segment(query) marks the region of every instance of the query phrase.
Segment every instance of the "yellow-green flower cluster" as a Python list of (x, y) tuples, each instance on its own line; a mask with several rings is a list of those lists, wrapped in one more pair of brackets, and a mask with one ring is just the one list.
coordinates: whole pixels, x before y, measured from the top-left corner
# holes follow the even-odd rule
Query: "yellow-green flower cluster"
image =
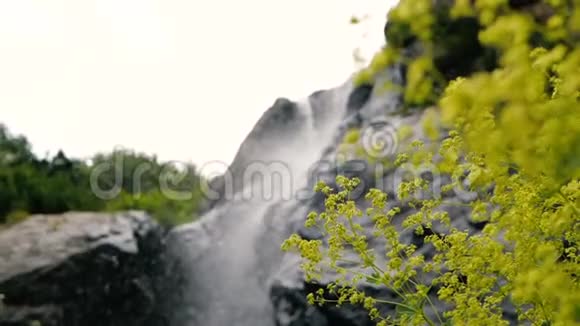
[[(375, 188), (366, 195), (371, 207), (363, 213), (349, 196), (359, 181), (337, 177), (338, 190), (320, 183), (316, 189), (326, 195), (325, 210), (308, 215), (307, 227), (320, 227), (327, 242), (305, 240), (295, 235), (285, 242), (284, 249), (301, 252), (307, 276), (317, 278), (330, 269), (340, 276), (324, 290), (309, 296), (312, 303), (360, 303), (379, 325), (508, 325), (502, 314), (505, 301), (514, 305), (520, 323), (535, 325), (580, 325), (580, 74), (580, 0), (537, 0), (516, 8), (508, 0), (459, 0), (453, 1), (401, 0), (388, 16), (394, 27), (389, 36), (395, 44), (384, 48), (358, 78), (367, 81), (393, 63), (402, 61), (407, 67), (405, 100), (413, 104), (434, 102), (439, 109), (431, 121), (423, 124), (426, 133), (438, 146), (428, 146), (418, 141), (411, 143), (413, 149), (399, 154), (393, 165), (429, 164), (451, 177), (453, 183), (443, 186), (444, 192), (467, 185), (479, 197), (469, 204), (472, 221), (486, 223), (481, 233), (473, 234), (453, 227), (453, 220), (461, 217), (448, 215), (441, 199), (416, 199), (415, 193), (429, 190), (429, 181), (416, 176), (398, 187), (398, 198), (416, 210), (405, 217), (400, 227), (393, 220), (400, 218), (402, 209), (388, 204), (387, 194)], [(478, 42), (498, 55), (493, 69), (475, 71), (455, 80), (447, 81), (437, 65), (437, 25), (442, 23), (441, 16), (448, 20), (475, 19), (481, 27)], [(435, 248), (436, 255), (430, 260), (418, 253), (416, 246), (401, 242), (401, 233), (409, 228)], [(370, 249), (368, 236), (359, 219), (366, 215), (374, 222), (373, 237), (382, 239), (386, 247), (384, 258)], [(398, 300), (368, 297), (359, 286), (366, 282), (381, 285), (400, 296)], [(420, 45), (418, 53), (408, 57), (401, 45), (411, 36)], [(444, 312), (436, 310), (433, 304), (433, 293), (452, 308)], [(396, 315), (383, 316), (379, 313), (381, 304), (396, 307)], [(347, 249), (356, 253), (357, 261), (345, 261)], [(357, 142), (359, 135), (355, 131), (347, 137), (347, 142)], [(434, 275), (427, 284), (424, 275)], [(325, 293), (338, 298), (330, 301)]]

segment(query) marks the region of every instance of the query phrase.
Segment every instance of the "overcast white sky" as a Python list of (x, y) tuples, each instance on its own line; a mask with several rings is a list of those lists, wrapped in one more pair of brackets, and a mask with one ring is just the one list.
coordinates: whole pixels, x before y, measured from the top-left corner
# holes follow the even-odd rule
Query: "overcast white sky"
[[(381, 47), (384, 18), (393, 0), (34, 0), (0, 0), (0, 120), (14, 132), (26, 135), (40, 156), (49, 151), (52, 155), (61, 147), (70, 157), (87, 157), (98, 151), (108, 151), (119, 145), (157, 155), (164, 160), (191, 161), (199, 165), (212, 160), (230, 163), (240, 143), (260, 116), (278, 97), (301, 98), (316, 90), (340, 85), (356, 69), (351, 53), (358, 46), (368, 55)], [(356, 28), (348, 24), (352, 14), (371, 14), (370, 19)]]

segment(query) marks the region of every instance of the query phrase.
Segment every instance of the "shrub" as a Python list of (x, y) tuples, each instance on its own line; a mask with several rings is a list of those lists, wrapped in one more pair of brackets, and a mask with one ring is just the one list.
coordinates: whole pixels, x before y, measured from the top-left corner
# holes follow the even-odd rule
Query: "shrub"
[(161, 224), (170, 227), (190, 222), (196, 219), (199, 208), (199, 204), (202, 198), (199, 194), (187, 200), (178, 200), (169, 198), (160, 191), (151, 191), (140, 194), (131, 194), (127, 192), (123, 192), (114, 199), (107, 203), (106, 210), (111, 211), (133, 210), (134, 209), (146, 211)]
[[(451, 216), (441, 209), (442, 201), (436, 197), (418, 199), (417, 192), (429, 190), (430, 180), (417, 177), (400, 184), (398, 195), (406, 204), (416, 208), (417, 212), (405, 217), (402, 227), (412, 230), (435, 248), (437, 254), (431, 259), (417, 252), (414, 245), (400, 242), (400, 230), (391, 222), (402, 213), (400, 207), (388, 208), (386, 193), (374, 188), (366, 195), (372, 207), (363, 212), (349, 196), (359, 181), (337, 177), (339, 189), (332, 189), (321, 183), (316, 189), (326, 194), (325, 211), (308, 215), (307, 227), (321, 226), (328, 247), (319, 240), (305, 240), (294, 234), (284, 243), (283, 250), (299, 250), (307, 277), (316, 280), (329, 268), (343, 277), (328, 285), (326, 293), (336, 295), (339, 303), (349, 302), (362, 304), (379, 324), (429, 325), (450, 323), (454, 325), (508, 325), (502, 314), (502, 304), (507, 301), (515, 305), (519, 322), (537, 325), (580, 325), (580, 210), (578, 202), (580, 195), (580, 1), (528, 1), (521, 7), (517, 1), (459, 1), (402, 0), (389, 14), (390, 26), (398, 26), (386, 34), (393, 44), (384, 48), (358, 77), (366, 83), (390, 64), (406, 65), (405, 101), (408, 107), (423, 107), (431, 103), (438, 104), (442, 130), (451, 130), (435, 148), (415, 141), (415, 150), (400, 154), (396, 163), (433, 164), (439, 172), (450, 175), (453, 181), (444, 190), (458, 186), (466, 179), (478, 198), (471, 203), (470, 219), (486, 224), (481, 233), (473, 234), (452, 227)], [(356, 218), (368, 215), (375, 223), (374, 236), (383, 238), (387, 245), (386, 263), (380, 266)], [(442, 28), (466, 19), (477, 22), (479, 33), (467, 33), (449, 45), (437, 41)], [(448, 45), (452, 49), (477, 34), (478, 39), (467, 43), (478, 47), (456, 71), (444, 64)], [(381, 284), (400, 296), (398, 302), (368, 296), (359, 289), (362, 282)], [(358, 254), (357, 267), (343, 268), (339, 263), (348, 247)], [(396, 316), (382, 316), (379, 307), (385, 304), (399, 306)], [(433, 294), (451, 307), (445, 313), (432, 308)], [(321, 292), (309, 295), (310, 302), (327, 303), (329, 297)], [(430, 282), (422, 278), (426, 275), (435, 275)], [(435, 224), (442, 231), (432, 232)], [(409, 51), (409, 43), (414, 43), (413, 51)]]
[(6, 224), (15, 224), (23, 221), (28, 217), (31, 215), (26, 211), (22, 210), (17, 210), (10, 213), (6, 216)]

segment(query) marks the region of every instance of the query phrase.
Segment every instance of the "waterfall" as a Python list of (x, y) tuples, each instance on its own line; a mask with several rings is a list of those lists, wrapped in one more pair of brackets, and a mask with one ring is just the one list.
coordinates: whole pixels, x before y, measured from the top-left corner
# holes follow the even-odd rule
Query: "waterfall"
[(269, 296), (269, 282), (281, 258), (280, 244), (290, 231), (291, 216), (302, 219), (307, 212), (300, 210), (300, 195), (308, 184), (310, 170), (323, 156), (324, 150), (336, 143), (337, 130), (347, 111), (347, 101), (352, 89), (351, 81), (339, 87), (328, 91), (318, 92), (297, 103), (279, 100), (264, 115), (242, 145), (230, 169), (226, 182), (235, 182), (231, 195), (207, 213), (197, 222), (176, 229), (168, 236), (168, 246), (175, 268), (173, 277), (180, 277), (168, 299), (168, 305), (173, 305), (172, 326), (194, 326), (198, 325), (217, 326), (233, 325), (240, 326), (267, 326), (274, 325), (273, 313)]

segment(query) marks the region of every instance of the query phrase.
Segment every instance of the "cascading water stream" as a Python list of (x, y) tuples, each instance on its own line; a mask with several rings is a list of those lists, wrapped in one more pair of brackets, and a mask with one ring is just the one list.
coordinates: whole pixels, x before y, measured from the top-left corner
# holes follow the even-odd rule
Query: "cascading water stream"
[[(272, 230), (271, 224), (272, 213), (281, 216), (291, 216), (293, 212), (281, 212), (276, 210), (293, 209), (292, 203), (297, 201), (296, 195), (307, 185), (309, 170), (321, 157), (324, 150), (333, 143), (338, 127), (346, 112), (346, 104), (353, 85), (349, 82), (341, 87), (315, 95), (296, 104), (296, 113), (292, 119), (300, 122), (288, 133), (272, 129), (267, 137), (260, 137), (250, 134), (240, 149), (240, 153), (251, 150), (253, 155), (237, 168), (238, 177), (242, 173), (243, 184), (234, 195), (210, 211), (197, 222), (177, 229), (170, 235), (168, 242), (174, 257), (179, 260), (180, 270), (186, 277), (180, 285), (178, 299), (173, 299), (179, 306), (171, 322), (171, 326), (193, 326), (197, 325), (218, 326), (232, 325), (247, 326), (268, 326), (274, 324), (273, 313), (269, 296), (269, 280), (272, 270), (282, 255), (279, 248), (281, 241), (276, 243), (274, 248), (260, 248), (273, 243), (259, 243), (264, 236), (271, 236)], [(280, 182), (269, 188), (262, 176), (269, 180)], [(282, 227), (276, 239), (283, 239), (286, 235)], [(283, 190), (290, 190), (291, 198), (284, 195)], [(258, 174), (245, 173), (250, 167)], [(280, 109), (275, 106), (269, 111)], [(265, 128), (259, 125), (255, 129)]]

